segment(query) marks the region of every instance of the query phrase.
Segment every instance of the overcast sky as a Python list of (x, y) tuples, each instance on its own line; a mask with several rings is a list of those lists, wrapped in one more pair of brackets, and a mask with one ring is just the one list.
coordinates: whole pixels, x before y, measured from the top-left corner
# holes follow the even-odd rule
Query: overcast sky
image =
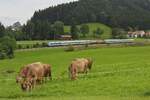
[(76, 0), (0, 0), (0, 22), (1, 22), (6, 26), (10, 25), (17, 21), (21, 21), (19, 22), (24, 23), (34, 14), (34, 12), (37, 10), (46, 8), (50, 6), (59, 4), (73, 1), (78, 1)]

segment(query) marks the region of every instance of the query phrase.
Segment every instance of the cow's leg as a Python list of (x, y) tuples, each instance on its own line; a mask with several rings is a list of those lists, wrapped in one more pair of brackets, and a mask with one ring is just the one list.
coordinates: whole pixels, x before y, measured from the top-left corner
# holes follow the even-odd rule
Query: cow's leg
[(47, 75), (46, 74), (43, 78), (43, 80), (46, 84), (47, 79)]
[(89, 64), (85, 65), (85, 72), (87, 75), (88, 71), (88, 65)]
[(34, 82), (33, 78), (31, 78), (30, 83), (30, 88), (33, 89), (34, 87)]
[(29, 87), (29, 91), (31, 91), (33, 89), (31, 81), (28, 83)]
[(87, 68), (85, 71), (86, 75), (88, 72)]
[(33, 77), (32, 79), (33, 83), (33, 88), (36, 86), (37, 82), (37, 77)]
[(37, 80), (33, 79), (33, 89), (36, 85), (36, 81)]
[(42, 75), (39, 79), (40, 84), (42, 84), (44, 81), (44, 79)]
[(78, 75), (77, 73), (78, 73), (76, 68), (75, 70), (74, 68), (74, 80), (76, 80)]
[(46, 73), (44, 76), (44, 81), (47, 82), (45, 81), (49, 80), (49, 73)]

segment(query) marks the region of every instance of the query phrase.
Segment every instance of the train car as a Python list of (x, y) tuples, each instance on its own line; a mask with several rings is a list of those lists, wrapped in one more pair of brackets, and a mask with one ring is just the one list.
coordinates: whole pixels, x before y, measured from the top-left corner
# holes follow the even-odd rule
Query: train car
[(107, 44), (113, 44), (126, 43), (133, 43), (134, 41), (134, 39), (107, 39), (103, 41)]
[(90, 44), (94, 44), (99, 43), (99, 40), (75, 40), (73, 41), (61, 41), (49, 42), (48, 45), (50, 47), (65, 46), (72, 45), (81, 45)]

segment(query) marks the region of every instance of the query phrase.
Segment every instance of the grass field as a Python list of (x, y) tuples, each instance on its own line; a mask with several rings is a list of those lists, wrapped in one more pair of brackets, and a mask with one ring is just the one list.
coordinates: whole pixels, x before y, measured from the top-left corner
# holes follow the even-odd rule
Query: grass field
[(17, 41), (17, 44), (23, 45), (24, 44), (36, 44), (37, 43), (42, 44), (44, 42), (48, 43), (49, 41), (53, 41), (51, 40), (36, 40), (34, 41)]
[(48, 43), (49, 41), (53, 41), (51, 40), (32, 40), (30, 41), (17, 41), (17, 45), (21, 45), (22, 47), (31, 46), (32, 47), (34, 45), (38, 44), (42, 45), (42, 43)]
[[(150, 100), (150, 46), (144, 47), (135, 47), (113, 48), (102, 48), (85, 50), (79, 51), (69, 52), (65, 52), (63, 48), (49, 48), (32, 51), (28, 51), (16, 52), (16, 57), (11, 60), (4, 60), (0, 61), (0, 99), (4, 100), (9, 99), (16, 99), (21, 100), (19, 99), (35, 100), (39, 99), (40, 100), (50, 100), (48, 99), (55, 100)], [(26, 93), (21, 91), (20, 87), (15, 83), (15, 77), (20, 68), (21, 67), (26, 64), (38, 61), (42, 61), (40, 62), (48, 63), (52, 65), (52, 71), (53, 81), (48, 81), (47, 83), (38, 86), (31, 92)], [(77, 57), (89, 57), (93, 58), (94, 62), (93, 67), (91, 71), (88, 75), (79, 75), (78, 80), (74, 81), (69, 80), (67, 70), (71, 60)]]
[[(93, 31), (94, 31), (98, 28), (99, 28), (104, 31), (101, 37), (103, 39), (111, 38), (112, 32), (111, 28), (103, 24), (99, 23), (87, 23), (87, 25), (88, 25), (90, 30), (89, 31), (89, 36), (88, 34), (87, 38), (92, 38), (93, 36)], [(70, 32), (70, 26), (65, 26), (64, 31), (66, 32)], [(78, 27), (79, 29), (81, 25), (78, 25)]]
[[(33, 46), (38, 45), (42, 46), (43, 42), (44, 44), (48, 44), (49, 41), (53, 41), (51, 40), (32, 40), (30, 41), (17, 41), (17, 45), (16, 48), (18, 49), (25, 49), (34, 48), (32, 47), (36, 48)], [(20, 47), (21, 48), (19, 48), (19, 47)]]

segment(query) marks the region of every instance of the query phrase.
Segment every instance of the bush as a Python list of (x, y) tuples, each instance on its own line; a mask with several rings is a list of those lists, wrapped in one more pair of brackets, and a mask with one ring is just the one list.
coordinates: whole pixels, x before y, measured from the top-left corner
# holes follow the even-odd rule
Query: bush
[(29, 49), (31, 47), (28, 45), (26, 45), (26, 49)]
[(36, 44), (33, 44), (33, 48), (36, 48)]
[(7, 57), (8, 58), (13, 58), (14, 56), (14, 50), (16, 47), (16, 41), (13, 39), (7, 36), (6, 36), (0, 39), (0, 52), (1, 50), (0, 54), (0, 58), (3, 59)]
[(124, 29), (120, 28), (113, 28), (112, 31), (112, 35), (114, 39), (123, 39), (127, 38), (127, 33)]
[(23, 49), (22, 45), (18, 44), (20, 45), (17, 45), (17, 49)]
[(5, 59), (6, 57), (6, 53), (2, 50), (0, 50), (0, 59)]
[(69, 45), (65, 50), (66, 52), (70, 52), (75, 50), (75, 48), (71, 45)]
[(48, 47), (48, 44), (44, 42), (42, 43), (42, 47)]
[(33, 48), (38, 48), (42, 46), (38, 43), (34, 44), (33, 43)]

